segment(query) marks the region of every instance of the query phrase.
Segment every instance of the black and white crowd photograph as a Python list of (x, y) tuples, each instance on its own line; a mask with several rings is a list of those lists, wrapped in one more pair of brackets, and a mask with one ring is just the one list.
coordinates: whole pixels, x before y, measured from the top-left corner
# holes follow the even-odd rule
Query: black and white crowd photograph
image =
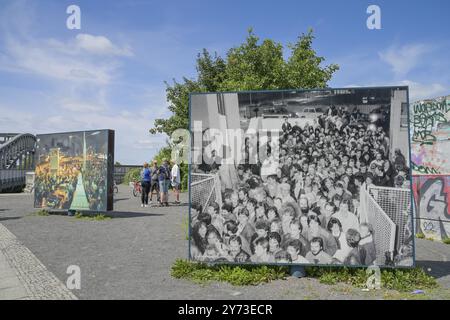
[(375, 88), (358, 88), (193, 94), (190, 103), (192, 142), (190, 173), (190, 256), (192, 260), (211, 263), (278, 264), (368, 266), (414, 266), (414, 247), (411, 200), (410, 153), (408, 141), (408, 87), (380, 87)]

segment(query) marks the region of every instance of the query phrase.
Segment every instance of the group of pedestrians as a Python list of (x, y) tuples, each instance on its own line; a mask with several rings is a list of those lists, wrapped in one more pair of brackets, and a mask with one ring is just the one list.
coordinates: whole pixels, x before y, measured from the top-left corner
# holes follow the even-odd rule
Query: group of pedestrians
[[(147, 207), (152, 201), (153, 192), (156, 192), (157, 196), (157, 201), (160, 206), (169, 206), (169, 197), (168, 193), (169, 189), (171, 185), (176, 199), (174, 203), (179, 205), (180, 179), (180, 170), (178, 165), (173, 159), (171, 162), (172, 166), (170, 166), (167, 159), (163, 159), (162, 164), (158, 167), (158, 162), (154, 159), (151, 168), (147, 162), (143, 163), (143, 168), (141, 172), (141, 184), (142, 188), (141, 197), (141, 207)], [(150, 193), (150, 199), (148, 198)]]

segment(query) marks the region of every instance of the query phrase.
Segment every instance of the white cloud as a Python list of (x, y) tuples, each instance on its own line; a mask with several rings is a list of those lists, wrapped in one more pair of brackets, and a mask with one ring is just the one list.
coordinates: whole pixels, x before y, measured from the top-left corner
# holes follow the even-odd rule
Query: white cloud
[(422, 44), (408, 44), (410, 45), (396, 46), (391, 46), (386, 50), (379, 52), (379, 56), (381, 60), (387, 63), (391, 66), (393, 72), (398, 76), (403, 76), (416, 67), (426, 53), (432, 52), (432, 47), (428, 45)]
[(439, 83), (420, 83), (409, 80), (404, 80), (399, 83), (401, 85), (409, 86), (409, 90), (410, 102), (412, 102), (423, 99), (434, 98), (441, 95), (449, 94), (450, 89), (447, 87)]
[(81, 54), (67, 54), (70, 50), (70, 44), (64, 44), (60, 42), (52, 41), (47, 41), (40, 39), (19, 39), (7, 36), (5, 42), (5, 52), (0, 60), (0, 69), (32, 74), (43, 77), (59, 80), (66, 80), (78, 82), (87, 82), (102, 85), (109, 83), (113, 79), (118, 63), (113, 60), (97, 59)]
[(77, 112), (100, 112), (108, 110), (107, 93), (107, 89), (99, 86), (90, 87), (85, 85), (83, 86), (78, 84), (67, 88), (62, 89), (58, 92), (50, 97), (50, 101), (55, 101), (55, 104), (65, 110)]
[(449, 87), (439, 83), (421, 83), (410, 80), (403, 80), (401, 81), (382, 83), (351, 84), (342, 86), (345, 87), (361, 87), (396, 86), (409, 86), (409, 98), (410, 102), (414, 102), (418, 100), (425, 99), (434, 98), (440, 96), (449, 94)]
[(27, 1), (18, 1), (4, 7), (0, 13), (0, 71), (24, 73), (56, 80), (64, 80), (74, 82), (104, 85), (115, 79), (117, 70), (120, 65), (120, 58), (134, 56), (130, 46), (115, 44), (104, 35), (93, 35), (85, 33), (77, 34), (62, 40), (34, 35), (39, 28), (35, 14), (36, 8), (33, 2)]
[(89, 53), (101, 55), (111, 55), (128, 56), (132, 56), (133, 54), (130, 47), (128, 46), (121, 48), (115, 45), (107, 38), (103, 36), (96, 36), (88, 34), (77, 34), (75, 42), (76, 47)]
[(116, 160), (128, 164), (138, 164), (144, 161), (149, 161), (158, 150), (166, 145), (166, 138), (163, 134), (151, 135), (148, 130), (153, 124), (153, 119), (149, 117), (142, 117), (142, 111), (131, 113), (125, 117), (121, 116), (116, 112), (80, 112), (76, 110), (70, 110), (62, 111), (57, 114), (49, 114), (45, 112), (32, 114), (21, 110), (11, 105), (0, 104), (0, 126), (4, 132), (26, 132), (34, 134), (44, 133), (89, 130), (104, 129), (111, 129), (115, 130), (115, 142)]
[(81, 112), (97, 112), (102, 111), (106, 109), (105, 106), (96, 104), (92, 104), (87, 102), (79, 101), (66, 100), (62, 100), (60, 105), (63, 109), (72, 111)]
[[(115, 140), (116, 160), (125, 163), (134, 164), (149, 160), (167, 142), (164, 135), (151, 135), (148, 130), (153, 126), (154, 119), (167, 111), (164, 88), (147, 86), (144, 80), (137, 85), (125, 77), (127, 70), (123, 68), (124, 62), (131, 57), (135, 60), (134, 49), (127, 45), (129, 38), (119, 38), (123, 41), (112, 41), (110, 36), (72, 33), (66, 38), (50, 38), (38, 33), (40, 24), (31, 5), (35, 2), (18, 2), (22, 5), (13, 4), (0, 12), (0, 75), (7, 77), (16, 72), (16, 79), (24, 79), (24, 86), (11, 84), (12, 92), (5, 86), (0, 87), (2, 94), (0, 98), (0, 127), (2, 131), (27, 132), (34, 134), (98, 129), (102, 128), (115, 130)], [(37, 88), (35, 94), (31, 95), (30, 87)]]

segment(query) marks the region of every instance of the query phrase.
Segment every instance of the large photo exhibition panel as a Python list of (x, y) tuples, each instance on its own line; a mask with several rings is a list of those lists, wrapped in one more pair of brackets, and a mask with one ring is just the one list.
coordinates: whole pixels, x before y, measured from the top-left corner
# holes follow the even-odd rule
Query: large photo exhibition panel
[(98, 211), (102, 212), (112, 210), (113, 206), (112, 192), (113, 188), (114, 138), (114, 130), (94, 130), (87, 131), (47, 134), (37, 135), (36, 163), (35, 176), (35, 194), (34, 207), (41, 208), (59, 210), (92, 211)]
[(414, 243), (412, 227), (411, 190), (407, 87), (335, 89), (192, 94), (190, 98), (190, 128), (193, 138), (192, 143), (190, 173), (190, 259), (211, 263), (285, 264), (363, 266), (414, 266)]

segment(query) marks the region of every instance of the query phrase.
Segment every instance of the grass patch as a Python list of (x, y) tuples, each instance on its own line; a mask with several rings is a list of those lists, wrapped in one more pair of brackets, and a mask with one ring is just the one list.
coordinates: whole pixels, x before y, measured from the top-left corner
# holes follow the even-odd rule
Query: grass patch
[(446, 244), (450, 244), (450, 238), (448, 237), (443, 239), (442, 238), (442, 242)]
[(431, 241), (435, 241), (435, 239), (431, 237), (426, 237), (425, 234), (421, 233), (417, 233), (416, 236), (416, 238), (421, 239), (423, 239)]
[[(172, 267), (171, 273), (174, 278), (190, 280), (197, 283), (206, 283), (210, 281), (214, 281), (227, 282), (233, 285), (256, 285), (280, 279), (284, 279), (289, 276), (289, 267), (279, 266), (223, 265), (210, 265), (178, 259)], [(385, 289), (396, 290), (400, 292), (411, 292), (418, 289), (423, 290), (437, 288), (438, 284), (434, 278), (428, 275), (420, 268), (412, 269), (382, 269), (381, 274), (381, 288)], [(370, 274), (367, 274), (365, 268), (323, 267), (306, 267), (307, 277), (318, 279), (321, 283), (332, 285), (339, 283), (343, 283), (351, 285), (358, 288), (366, 288), (366, 283)]]
[(185, 240), (189, 240), (189, 217), (187, 216), (183, 218), (182, 226), (184, 231), (185, 231)]
[(273, 280), (284, 279), (288, 276), (288, 268), (275, 266), (240, 266), (222, 265), (208, 266), (206, 264), (177, 259), (172, 267), (171, 274), (174, 278), (181, 279), (187, 279), (197, 283), (206, 283), (210, 281), (216, 281), (227, 282), (233, 285), (239, 286), (248, 285), (256, 285), (269, 282)]
[(74, 216), (77, 219), (79, 219), (91, 221), (100, 221), (109, 220), (112, 218), (109, 216), (107, 216), (103, 214), (83, 215), (83, 213), (81, 212), (76, 212)]
[(42, 209), (40, 210), (39, 210), (33, 213), (32, 215), (39, 216), (48, 216), (50, 215), (48, 210)]

